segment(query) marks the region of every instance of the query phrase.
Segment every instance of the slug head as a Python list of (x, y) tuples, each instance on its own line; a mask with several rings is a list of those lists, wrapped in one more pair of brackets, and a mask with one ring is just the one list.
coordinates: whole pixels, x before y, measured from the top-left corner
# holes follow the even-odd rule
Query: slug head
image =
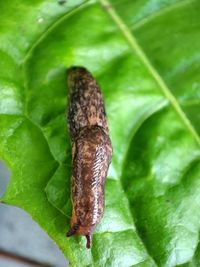
[(83, 226), (79, 223), (77, 222), (77, 218), (75, 214), (74, 210), (73, 210), (71, 222), (71, 227), (69, 231), (66, 234), (67, 237), (70, 237), (77, 234), (85, 236), (87, 241), (86, 246), (88, 249), (91, 248), (92, 244), (92, 234), (95, 227), (95, 225)]

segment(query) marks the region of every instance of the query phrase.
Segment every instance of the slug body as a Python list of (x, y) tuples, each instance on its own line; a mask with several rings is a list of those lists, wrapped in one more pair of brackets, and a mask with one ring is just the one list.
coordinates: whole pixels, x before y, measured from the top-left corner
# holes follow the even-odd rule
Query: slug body
[(68, 117), (68, 121), (72, 145), (72, 202), (73, 206), (71, 222), (71, 227), (67, 234), (69, 236), (76, 234), (80, 234), (86, 236), (87, 242), (87, 248), (90, 248), (92, 243), (92, 234), (96, 226), (100, 221), (103, 215), (104, 209), (104, 186), (105, 180), (112, 155), (112, 148), (110, 140), (103, 99), (98, 85), (96, 81), (86, 69), (81, 67), (73, 67), (68, 70), (68, 86), (70, 91)]

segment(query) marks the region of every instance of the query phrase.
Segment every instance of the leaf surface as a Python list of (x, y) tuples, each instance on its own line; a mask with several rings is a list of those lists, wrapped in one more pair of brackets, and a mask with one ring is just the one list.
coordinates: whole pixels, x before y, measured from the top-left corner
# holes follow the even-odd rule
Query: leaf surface
[[(65, 2), (48, 0), (17, 1), (13, 0), (8, 3), (1, 2), (0, 35), (0, 155), (12, 172), (12, 177), (2, 201), (23, 208), (33, 217), (57, 244), (66, 256), (72, 266), (130, 266), (147, 267), (200, 266), (199, 248), (200, 186), (199, 114), (200, 101), (199, 86), (199, 15), (200, 5), (198, 1), (177, 1), (173, 0), (161, 1), (148, 0), (132, 1), (91, 1), (71, 0)], [(66, 69), (72, 65), (80, 65), (89, 69), (95, 76), (101, 87), (105, 100), (114, 152), (105, 187), (106, 203), (105, 215), (95, 232), (92, 250), (85, 249), (85, 239), (81, 237), (66, 239), (65, 234), (69, 227), (69, 219), (71, 212), (70, 187), (71, 149), (65, 114), (68, 90), (66, 83)]]

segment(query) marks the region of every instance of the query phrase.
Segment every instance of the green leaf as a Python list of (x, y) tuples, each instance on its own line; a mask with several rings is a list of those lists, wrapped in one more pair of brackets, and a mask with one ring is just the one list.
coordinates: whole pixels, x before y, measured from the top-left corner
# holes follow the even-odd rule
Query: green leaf
[[(167, 267), (180, 266), (200, 266), (200, 249), (199, 245), (200, 215), (200, 139), (199, 110), (200, 106), (199, 49), (199, 18), (200, 4), (198, 0), (170, 0), (160, 1), (150, 0), (130, 1), (108, 0), (93, 1), (69, 0), (62, 4), (58, 1), (48, 0), (18, 1), (12, 0), (8, 2), (1, 1), (0, 36), (0, 155), (11, 171), (12, 177), (2, 201), (22, 208), (27, 211), (54, 240), (66, 256), (72, 266), (124, 266), (150, 267), (159, 266)], [(70, 190), (71, 147), (66, 124), (65, 112), (67, 103), (66, 69), (72, 65), (82, 65), (92, 72), (101, 86), (105, 100), (114, 152), (106, 183), (106, 206), (104, 218), (95, 231), (92, 250), (85, 249), (85, 241), (83, 237), (66, 238), (65, 234), (69, 228), (69, 219), (71, 211)]]

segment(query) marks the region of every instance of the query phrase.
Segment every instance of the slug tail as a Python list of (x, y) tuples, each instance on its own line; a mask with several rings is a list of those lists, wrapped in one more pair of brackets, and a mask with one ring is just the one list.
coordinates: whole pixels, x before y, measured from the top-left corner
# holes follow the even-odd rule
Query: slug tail
[(69, 96), (68, 119), (69, 128), (72, 141), (74, 141), (78, 135), (81, 129), (85, 127), (90, 127), (96, 125), (102, 127), (108, 135), (108, 128), (105, 111), (103, 98), (100, 90), (99, 86), (94, 78), (91, 73), (82, 67), (72, 67), (68, 69), (68, 80)]

